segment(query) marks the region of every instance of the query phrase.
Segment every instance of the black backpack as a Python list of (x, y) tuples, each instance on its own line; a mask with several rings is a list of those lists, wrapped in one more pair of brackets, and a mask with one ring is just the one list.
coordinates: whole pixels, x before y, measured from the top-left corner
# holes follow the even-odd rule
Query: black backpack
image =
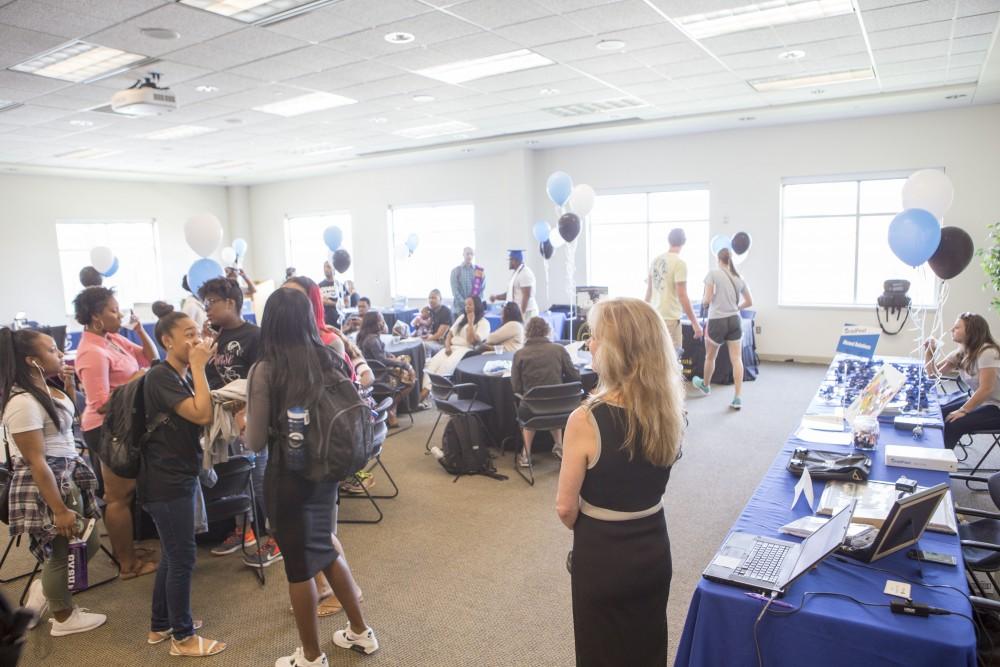
[(152, 433), (162, 425), (170, 421), (171, 415), (163, 413), (159, 414), (152, 420), (147, 420), (144, 401), (144, 390), (145, 374), (113, 390), (108, 401), (102, 410), (105, 416), (102, 430), (99, 457), (115, 474), (123, 478), (134, 479), (138, 476), (140, 468), (141, 449)]
[[(302, 445), (305, 452), (305, 465), (300, 474), (313, 481), (341, 481), (361, 470), (373, 456), (376, 448), (374, 436), (374, 414), (368, 402), (360, 396), (353, 382), (342, 373), (335, 371), (327, 375), (324, 389), (316, 405), (309, 407), (309, 422)], [(272, 400), (277, 409), (272, 422), (279, 427), (270, 431), (277, 446), (279, 464), (288, 469), (288, 427), (287, 410), (294, 406)]]
[(497, 473), (478, 420), (472, 415), (455, 415), (450, 417), (442, 435), (442, 446), (443, 456), (437, 460), (448, 473), (456, 475), (456, 481), (459, 476), (480, 474), (504, 481), (507, 477)]

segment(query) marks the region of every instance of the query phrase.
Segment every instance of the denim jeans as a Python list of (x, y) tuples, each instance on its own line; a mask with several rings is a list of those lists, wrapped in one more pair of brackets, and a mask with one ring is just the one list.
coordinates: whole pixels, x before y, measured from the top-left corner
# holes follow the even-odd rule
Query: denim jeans
[(180, 641), (194, 634), (192, 615), (190, 606), (192, 579), (196, 556), (195, 529), (195, 497), (198, 482), (197, 478), (193, 478), (186, 493), (182, 496), (168, 501), (148, 502), (143, 504), (143, 509), (150, 514), (156, 525), (161, 545), (161, 560), (155, 578), (152, 603), (151, 630), (159, 632), (172, 629), (176, 640)]
[(264, 479), (269, 456), (267, 447), (256, 453), (246, 447), (242, 439), (237, 439), (231, 447), (232, 454), (247, 456), (255, 465), (251, 475), (251, 484), (256, 503), (253, 511), (261, 534), (267, 534), (267, 517), (265, 500)]

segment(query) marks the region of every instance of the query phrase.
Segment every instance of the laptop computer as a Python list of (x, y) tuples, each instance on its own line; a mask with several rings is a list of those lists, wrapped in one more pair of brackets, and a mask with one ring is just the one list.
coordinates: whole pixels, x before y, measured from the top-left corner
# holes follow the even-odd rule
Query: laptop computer
[(853, 500), (813, 534), (800, 543), (740, 532), (731, 533), (702, 575), (709, 580), (772, 594), (782, 595), (790, 584), (825, 557), (839, 548), (845, 540), (857, 500)]
[(840, 549), (840, 553), (865, 562), (872, 562), (905, 548), (917, 542), (930, 522), (938, 506), (950, 488), (944, 482), (928, 488), (899, 498), (895, 501), (882, 525), (878, 531), (870, 531), (847, 542)]

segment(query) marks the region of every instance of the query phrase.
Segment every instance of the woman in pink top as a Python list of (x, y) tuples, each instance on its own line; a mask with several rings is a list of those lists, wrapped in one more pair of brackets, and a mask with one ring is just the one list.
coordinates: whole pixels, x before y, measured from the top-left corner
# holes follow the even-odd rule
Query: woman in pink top
[[(80, 422), (85, 442), (92, 455), (101, 458), (100, 445), (103, 416), (99, 411), (107, 402), (114, 389), (141, 375), (158, 356), (155, 345), (134, 315), (129, 324), (141, 337), (143, 345), (139, 346), (119, 334), (122, 316), (112, 290), (104, 287), (88, 287), (74, 299), (75, 319), (84, 327), (75, 362), (75, 368), (86, 396), (86, 406)], [(102, 462), (101, 467), (106, 505), (104, 518), (115, 555), (121, 566), (121, 578), (126, 579), (155, 572), (157, 563), (144, 561), (137, 557), (133, 543), (133, 523), (131, 507), (135, 491), (135, 480), (118, 477)]]

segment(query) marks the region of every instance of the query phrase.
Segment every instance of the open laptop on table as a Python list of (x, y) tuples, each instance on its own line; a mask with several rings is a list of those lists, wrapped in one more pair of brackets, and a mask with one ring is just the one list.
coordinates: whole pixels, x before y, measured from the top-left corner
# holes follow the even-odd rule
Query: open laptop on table
[(847, 542), (840, 550), (843, 554), (864, 562), (873, 562), (916, 543), (922, 535), (944, 497), (948, 493), (949, 487), (945, 482), (899, 498), (895, 501), (882, 525), (878, 531), (870, 531)]
[(790, 584), (825, 557), (839, 548), (845, 540), (857, 500), (853, 500), (813, 534), (800, 543), (740, 532), (731, 533), (702, 575), (709, 580), (772, 594), (782, 595)]

